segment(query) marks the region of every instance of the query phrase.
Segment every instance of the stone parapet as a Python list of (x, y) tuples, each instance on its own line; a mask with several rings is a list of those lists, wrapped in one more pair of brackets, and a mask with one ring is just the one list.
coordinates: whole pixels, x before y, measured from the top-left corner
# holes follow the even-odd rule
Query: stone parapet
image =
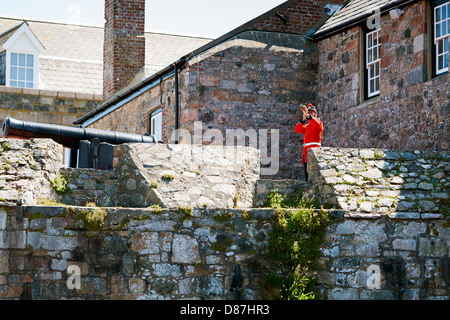
[(28, 140), (6, 139), (0, 139), (0, 201), (7, 201), (22, 204), (34, 205), (41, 201), (52, 200), (59, 199), (51, 183), (63, 165), (62, 146), (49, 139), (32, 139)]
[(310, 181), (313, 189), (318, 188), (320, 197), (323, 202), (330, 202), (352, 215), (371, 215), (376, 218), (382, 215), (387, 215), (392, 218), (403, 219), (403, 218), (424, 219), (442, 218), (448, 214), (450, 187), (450, 182), (448, 178), (450, 170), (450, 152), (398, 151), (378, 149), (311, 148), (308, 157), (309, 161), (308, 170), (311, 176)]
[(182, 206), (218, 208), (233, 208), (237, 207), (248, 208), (252, 206), (254, 186), (259, 177), (260, 167), (258, 150), (250, 147), (230, 147), (178, 144), (180, 145), (148, 144), (125, 144), (115, 147), (114, 152), (115, 159), (114, 163), (118, 178), (123, 181), (119, 185), (119, 196), (117, 203), (122, 206), (143, 207), (153, 204), (158, 204), (170, 208)]

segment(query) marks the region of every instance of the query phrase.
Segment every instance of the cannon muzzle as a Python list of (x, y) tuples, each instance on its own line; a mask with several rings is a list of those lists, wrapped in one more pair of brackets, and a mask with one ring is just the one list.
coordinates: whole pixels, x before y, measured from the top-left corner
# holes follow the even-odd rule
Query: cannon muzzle
[(133, 134), (93, 129), (72, 127), (59, 125), (41, 123), (19, 120), (9, 117), (8, 117), (3, 121), (2, 128), (2, 136), (6, 138), (17, 138), (21, 139), (32, 138), (49, 138), (59, 143), (68, 148), (79, 148), (80, 141), (85, 140), (90, 141), (95, 138), (99, 139), (100, 141), (116, 145), (126, 143), (158, 143), (158, 139), (154, 136)]

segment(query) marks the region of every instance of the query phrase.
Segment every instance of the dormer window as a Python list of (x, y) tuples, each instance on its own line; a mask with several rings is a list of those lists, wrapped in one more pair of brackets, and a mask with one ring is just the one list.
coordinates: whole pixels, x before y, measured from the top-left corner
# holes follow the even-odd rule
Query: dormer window
[(32, 88), (37, 89), (39, 82), (39, 54), (46, 50), (31, 30), (26, 22), (23, 23), (7, 31), (0, 36), (0, 85), (24, 88)]

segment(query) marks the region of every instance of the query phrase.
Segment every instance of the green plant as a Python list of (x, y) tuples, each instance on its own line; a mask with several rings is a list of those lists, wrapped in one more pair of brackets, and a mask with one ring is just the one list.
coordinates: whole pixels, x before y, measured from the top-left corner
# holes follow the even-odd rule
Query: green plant
[(67, 179), (64, 177), (58, 172), (55, 177), (55, 179), (51, 180), (50, 181), (53, 188), (58, 194), (63, 194), (69, 191), (67, 187), (67, 183), (68, 183)]
[(60, 203), (53, 199), (40, 199), (39, 201), (39, 205), (46, 206), (66, 206), (66, 204)]
[(311, 208), (320, 209), (320, 201), (316, 198), (309, 198), (304, 195), (302, 188), (285, 196), (280, 193), (277, 188), (271, 192), (269, 194), (263, 204), (263, 207), (278, 208)]
[(226, 236), (225, 237), (221, 237), (214, 243), (211, 246), (212, 249), (217, 252), (223, 252), (227, 251), (229, 247), (233, 244), (232, 239)]
[(12, 148), (9, 142), (3, 142), (1, 145), (1, 146), (3, 150), (4, 151), (8, 151), (12, 149)]
[(316, 297), (312, 294), (305, 291), (311, 290), (314, 277), (314, 271), (317, 267), (317, 259), (321, 256), (320, 246), (323, 241), (326, 228), (330, 220), (327, 211), (323, 210), (315, 210), (308, 208), (292, 211), (279, 209), (272, 223), (272, 230), (269, 236), (268, 251), (270, 257), (284, 264), (289, 269), (291, 274), (289, 278), (283, 282), (283, 287), (280, 298), (285, 299), (312, 299)]
[(314, 300), (316, 297), (312, 291), (314, 287), (314, 283), (315, 283), (313, 279), (304, 278), (294, 275), (287, 280), (283, 283), (280, 297), (281, 300)]
[(155, 214), (161, 214), (163, 210), (162, 209), (160, 205), (159, 204), (155, 204), (148, 207), (152, 209), (152, 213)]
[(213, 217), (216, 221), (221, 222), (222, 222), (226, 221), (232, 218), (232, 212), (223, 212), (218, 214)]
[(237, 192), (233, 198), (233, 208), (238, 208), (238, 202), (240, 198), (239, 192), (238, 194)]
[(101, 208), (96, 207), (92, 210), (85, 210), (80, 213), (81, 217), (81, 219), (83, 222), (84, 229), (89, 231), (98, 230), (102, 228), (104, 226), (105, 218), (107, 215), (106, 210)]
[(170, 181), (174, 180), (174, 176), (170, 174), (165, 174), (162, 176), (162, 180), (170, 182), (168, 181)]
[(277, 208), (281, 208), (281, 205), (283, 201), (283, 197), (279, 192), (277, 188), (269, 193), (264, 203), (263, 202), (263, 207)]
[(184, 217), (184, 219), (191, 219), (193, 216), (193, 208), (189, 206), (180, 206), (179, 209), (180, 212), (183, 213)]
[(150, 187), (151, 188), (156, 189), (158, 187), (158, 183), (156, 182), (151, 182)]

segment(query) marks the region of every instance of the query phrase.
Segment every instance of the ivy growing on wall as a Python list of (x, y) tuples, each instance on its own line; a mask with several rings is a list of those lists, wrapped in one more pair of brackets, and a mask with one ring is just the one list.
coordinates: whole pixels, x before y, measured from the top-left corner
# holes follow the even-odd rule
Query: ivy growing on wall
[[(265, 204), (279, 209), (272, 223), (272, 230), (269, 237), (268, 251), (270, 257), (280, 262), (289, 269), (289, 277), (285, 278), (280, 278), (274, 275), (271, 275), (263, 281), (263, 286), (272, 286), (279, 287), (279, 298), (289, 300), (302, 300), (315, 299), (317, 295), (313, 294), (315, 270), (317, 270), (317, 261), (321, 254), (320, 247), (324, 239), (325, 231), (330, 219), (326, 210), (322, 209), (318, 209), (319, 203), (314, 199), (309, 199), (302, 196), (301, 191), (289, 197), (283, 197), (277, 190), (268, 195), (268, 198)], [(288, 210), (286, 207), (292, 208), (294, 205), (301, 208)]]

